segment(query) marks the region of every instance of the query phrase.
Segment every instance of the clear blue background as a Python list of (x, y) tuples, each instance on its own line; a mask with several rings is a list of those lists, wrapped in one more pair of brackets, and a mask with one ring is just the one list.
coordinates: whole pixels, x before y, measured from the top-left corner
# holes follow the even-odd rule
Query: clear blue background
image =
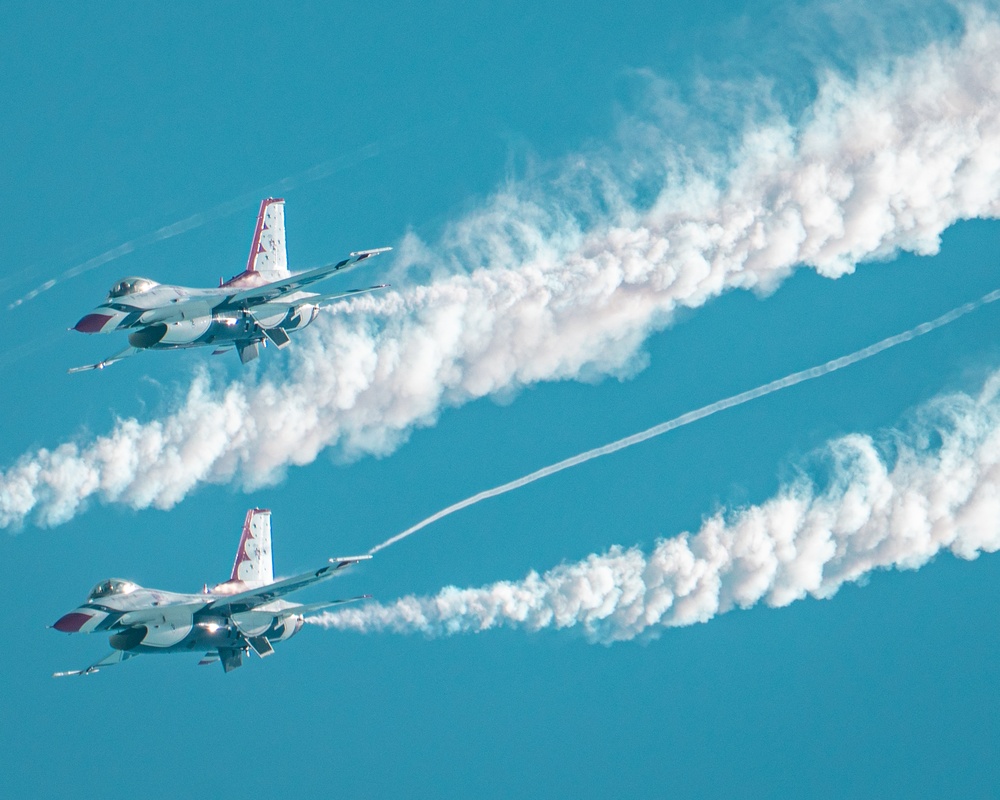
[[(390, 457), (346, 465), (325, 454), (275, 487), (246, 495), (227, 486), (202, 488), (170, 512), (100, 506), (51, 531), (33, 527), (0, 539), (0, 605), (7, 646), (0, 664), (0, 766), (7, 796), (298, 796), (984, 796), (997, 793), (998, 558), (967, 563), (943, 556), (917, 573), (882, 573), (827, 600), (733, 613), (646, 644), (590, 645), (575, 633), (497, 631), (442, 640), (306, 630), (271, 658), (227, 675), (182, 657), (142, 659), (85, 680), (51, 680), (51, 671), (86, 665), (107, 650), (96, 637), (65, 637), (45, 628), (109, 574), (164, 588), (190, 590), (227, 577), (244, 512), (252, 504), (273, 509), (276, 569), (285, 574), (367, 548), (455, 500), (730, 394), (864, 346), (998, 288), (999, 223), (970, 221), (951, 228), (937, 257), (900, 256), (833, 283), (803, 271), (766, 300), (738, 292), (715, 301), (649, 341), (650, 366), (632, 380), (536, 385), (505, 406), (486, 400), (448, 411)], [(65, 368), (107, 355), (115, 343), (65, 332), (121, 275), (139, 274), (189, 285), (209, 285), (242, 269), (259, 198), (282, 179), (333, 159), (342, 166), (331, 176), (284, 191), (291, 266), (311, 266), (354, 249), (393, 244), (411, 227), (428, 241), (529, 161), (548, 164), (595, 143), (613, 144), (620, 120), (643, 109), (642, 67), (670, 80), (688, 115), (677, 119), (677, 138), (710, 132), (721, 141), (738, 130), (740, 86), (765, 78), (790, 114), (806, 107), (825, 66), (851, 72), (874, 53), (904, 52), (959, 29), (955, 13), (933, 4), (824, 12), (807, 3), (595, 3), (470, 3), (321, 6), (103, 4), (99, 9), (44, 4), (6, 9), (1, 38), (0, 184), (5, 190), (0, 464), (8, 468), (26, 451), (108, 431), (117, 416), (151, 418), (168, 410), (206, 354), (196, 352), (144, 357), (102, 373), (68, 376)], [(694, 526), (718, 507), (766, 500), (799, 460), (833, 436), (899, 424), (916, 404), (948, 388), (974, 389), (1000, 362), (1000, 309), (992, 307), (863, 364), (736, 409), (450, 517), (338, 580), (338, 594), (371, 593), (380, 599), (523, 576), (619, 543), (644, 545)], [(237, 198), (247, 198), (242, 210), (88, 272), (11, 311), (6, 303), (102, 251)], [(729, 82), (727, 92), (703, 91), (703, 78)], [(232, 358), (213, 368), (237, 376)]]

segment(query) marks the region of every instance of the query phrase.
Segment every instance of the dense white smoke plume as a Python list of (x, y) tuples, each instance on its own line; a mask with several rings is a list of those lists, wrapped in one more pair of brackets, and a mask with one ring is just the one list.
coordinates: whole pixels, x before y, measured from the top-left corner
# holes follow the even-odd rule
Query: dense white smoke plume
[(822, 489), (804, 476), (765, 503), (728, 514), (721, 512), (704, 521), (699, 531), (657, 541), (651, 552), (617, 546), (573, 564), (563, 564), (541, 575), (532, 571), (522, 582), (503, 581), (479, 588), (446, 587), (433, 597), (407, 596), (385, 606), (377, 603), (311, 617), (306, 621), (327, 627), (364, 631), (420, 632), (433, 637), (505, 626), (534, 630), (579, 627), (591, 641), (607, 643), (657, 634), (667, 628), (708, 621), (718, 614), (762, 602), (779, 607), (808, 596), (828, 599), (846, 582), (859, 580), (877, 568), (918, 569), (943, 549), (967, 560), (1000, 549), (1000, 376), (997, 372), (977, 399), (962, 394), (941, 398), (924, 410), (915, 435), (880, 448), (868, 435), (847, 435), (828, 446), (832, 477)]
[[(594, 157), (569, 161), (558, 180), (544, 186), (522, 183), (498, 193), (482, 210), (452, 225), (433, 249), (407, 236), (398, 267), (423, 266), (437, 277), (430, 284), (361, 299), (321, 319), (313, 336), (297, 340), (286, 372), (276, 369), (220, 387), (199, 373), (176, 412), (154, 421), (120, 420), (106, 436), (27, 454), (0, 476), (0, 526), (17, 526), (30, 516), (42, 526), (67, 521), (91, 498), (143, 507), (170, 508), (200, 483), (236, 481), (248, 488), (279, 480), (288, 465), (310, 463), (323, 448), (338, 447), (345, 456), (391, 452), (414, 426), (432, 424), (440, 408), (538, 381), (627, 372), (649, 332), (666, 325), (677, 308), (695, 308), (730, 288), (772, 289), (800, 263), (832, 278), (850, 272), (859, 260), (888, 256), (898, 249), (933, 254), (943, 230), (958, 219), (1000, 216), (1000, 27), (996, 18), (973, 10), (961, 41), (930, 46), (918, 53), (860, 73), (855, 81), (827, 76), (807, 114), (795, 124), (783, 120), (749, 127), (724, 166), (691, 163), (668, 144), (630, 159), (642, 163), (643, 191), (630, 184), (626, 172)], [(648, 176), (659, 175), (659, 187), (649, 199)]]

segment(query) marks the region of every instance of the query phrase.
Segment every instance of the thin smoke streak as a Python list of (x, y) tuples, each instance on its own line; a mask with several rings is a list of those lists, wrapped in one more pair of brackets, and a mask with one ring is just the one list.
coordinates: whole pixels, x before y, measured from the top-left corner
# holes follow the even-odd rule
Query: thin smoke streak
[[(86, 510), (90, 501), (170, 509), (203, 484), (233, 483), (248, 491), (283, 480), (289, 468), (311, 464), (323, 450), (334, 448), (347, 459), (392, 453), (416, 428), (433, 425), (444, 409), (545, 381), (632, 374), (643, 342), (685, 309), (695, 309), (732, 290), (771, 292), (798, 269), (812, 269), (829, 280), (851, 274), (862, 261), (889, 259), (899, 252), (937, 254), (943, 231), (961, 219), (1000, 219), (1000, 74), (992, 68), (1000, 54), (1000, 18), (981, 9), (969, 9), (962, 37), (934, 43), (917, 53), (861, 68), (855, 77), (821, 76), (814, 102), (795, 119), (776, 117), (751, 122), (718, 157), (692, 155), (656, 126), (618, 150), (592, 149), (559, 161), (552, 180), (509, 181), (485, 202), (447, 225), (433, 245), (408, 232), (391, 267), (404, 289), (362, 298), (324, 315), (284, 360), (220, 384), (206, 369), (197, 371), (187, 392), (163, 416), (143, 422), (133, 417), (118, 419), (109, 433), (28, 451), (0, 475), (0, 528), (19, 528), (30, 516), (42, 527), (61, 525)], [(880, 109), (877, 135), (871, 134), (871, 109)]]
[(979, 299), (962, 305), (936, 318), (849, 354), (789, 375), (691, 411), (645, 430), (571, 457), (494, 488), (485, 490), (441, 510), (371, 549), (369, 553), (374, 554), (404, 539), (433, 523), (458, 511), (483, 501), (509, 492), (572, 467), (635, 445), (726, 410), (790, 387), (834, 372), (872, 357), (884, 351), (933, 331), (1000, 299), (1000, 288), (986, 294)]
[(578, 629), (589, 642), (606, 644), (643, 638), (654, 639), (667, 629), (706, 623), (721, 614), (760, 604), (779, 609), (804, 598), (830, 599), (847, 583), (862, 583), (874, 570), (918, 570), (944, 551), (967, 561), (1000, 549), (1000, 372), (995, 370), (975, 397), (964, 393), (941, 395), (917, 408), (913, 427), (890, 433), (883, 446), (870, 436), (854, 432), (831, 441), (822, 450), (823, 463), (831, 469), (827, 481), (817, 482), (803, 471), (765, 502), (736, 509), (722, 509), (703, 519), (699, 529), (658, 538), (651, 549), (615, 545), (574, 562), (562, 563), (542, 573), (531, 569), (522, 580), (503, 580), (477, 587), (446, 586), (431, 596), (406, 595), (387, 604), (377, 603), (306, 617), (306, 623), (342, 631), (416, 633), (437, 637), (508, 627), (530, 631)]
[(262, 196), (290, 190), (302, 185), (317, 181), (379, 155), (382, 150), (379, 142), (373, 142), (352, 153), (314, 165), (308, 169), (264, 187), (220, 204), (204, 212), (197, 213), (121, 244), (68, 269), (55, 278), (47, 280), (7, 306), (9, 311), (34, 299), (58, 284), (76, 277), (127, 255), (140, 248), (172, 238), (233, 214), (258, 202)]

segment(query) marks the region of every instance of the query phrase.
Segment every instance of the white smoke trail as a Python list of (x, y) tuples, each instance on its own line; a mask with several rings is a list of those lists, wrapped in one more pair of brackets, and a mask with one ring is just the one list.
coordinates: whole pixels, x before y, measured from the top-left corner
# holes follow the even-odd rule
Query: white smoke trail
[(391, 452), (416, 425), (431, 425), (442, 408), (543, 380), (627, 373), (648, 334), (667, 325), (677, 308), (695, 308), (731, 288), (773, 289), (800, 263), (832, 278), (849, 273), (859, 259), (885, 257), (899, 249), (935, 253), (941, 232), (958, 219), (1000, 216), (1000, 30), (997, 18), (971, 10), (963, 38), (861, 73), (854, 82), (828, 76), (798, 128), (785, 120), (748, 129), (726, 168), (690, 164), (672, 146), (630, 157), (649, 173), (660, 171), (663, 182), (654, 203), (641, 206), (631, 198), (638, 192), (606, 162), (585, 157), (568, 163), (554, 187), (519, 184), (497, 194), (484, 209), (451, 226), (435, 249), (407, 236), (397, 267), (447, 265), (454, 272), (423, 286), (361, 299), (324, 316), (290, 352), (288, 367), (217, 387), (201, 372), (176, 412), (154, 421), (120, 420), (108, 436), (29, 453), (0, 476), (0, 526), (18, 526), (29, 516), (46, 526), (72, 518), (90, 498), (168, 509), (201, 483), (237, 480), (248, 489), (279, 480), (288, 466), (310, 463), (322, 449), (336, 446), (344, 457)]
[(288, 191), (302, 185), (323, 179), (379, 154), (380, 148), (378, 143), (371, 143), (354, 152), (316, 164), (306, 170), (284, 178), (267, 186), (222, 203), (206, 211), (196, 213), (125, 242), (67, 269), (55, 278), (49, 279), (9, 304), (8, 311), (32, 300), (57, 285), (125, 256), (140, 248), (169, 239), (231, 215), (238, 211), (259, 203), (262, 196)]
[(402, 540), (435, 522), (458, 511), (483, 501), (509, 492), (564, 470), (635, 445), (720, 412), (790, 387), (831, 373), (872, 357), (886, 350), (942, 327), (983, 306), (1000, 299), (1000, 290), (994, 290), (977, 301), (965, 304), (930, 321), (849, 354), (792, 374), (707, 405), (640, 432), (568, 458), (491, 489), (485, 490), (445, 508), (374, 547), (369, 551), (372, 555)]
[[(892, 443), (895, 456), (891, 464), (869, 436), (854, 434), (828, 445), (833, 477), (822, 491), (805, 476), (764, 503), (729, 514), (721, 512), (704, 521), (699, 531), (657, 541), (651, 552), (617, 546), (576, 563), (563, 564), (540, 575), (532, 570), (523, 581), (502, 581), (479, 588), (448, 587), (431, 597), (407, 596), (386, 605), (377, 603), (307, 618), (307, 622), (331, 628), (365, 632), (390, 631), (440, 636), (505, 626), (530, 630), (580, 628), (589, 640), (604, 643), (658, 635), (666, 628), (702, 623), (735, 608), (749, 608), (760, 601), (777, 608), (806, 597), (831, 598), (845, 582), (859, 581), (876, 569), (918, 569), (944, 549), (965, 560), (1000, 550), (1000, 375), (995, 374), (977, 399), (962, 394), (941, 398), (925, 408), (915, 437)], [(929, 444), (939, 435), (940, 446)]]

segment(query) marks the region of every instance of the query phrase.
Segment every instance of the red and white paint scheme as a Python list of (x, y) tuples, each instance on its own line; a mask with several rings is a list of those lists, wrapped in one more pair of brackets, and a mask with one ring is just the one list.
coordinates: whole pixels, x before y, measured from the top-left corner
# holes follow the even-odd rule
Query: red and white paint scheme
[(270, 525), (270, 511), (265, 509), (251, 509), (247, 513), (240, 542), (229, 581), (218, 585), (212, 589), (214, 593), (233, 593), (273, 583)]
[(270, 342), (281, 349), (290, 343), (289, 334), (307, 326), (315, 319), (321, 307), (355, 295), (386, 288), (385, 284), (324, 294), (306, 290), (309, 286), (352, 268), (372, 256), (391, 250), (387, 248), (354, 252), (341, 261), (293, 275), (287, 268), (283, 198), (267, 198), (261, 203), (246, 269), (216, 288), (191, 288), (159, 283), (144, 277), (126, 277), (114, 284), (104, 303), (76, 322), (74, 330), (89, 334), (128, 330), (129, 348), (96, 364), (69, 369), (70, 373), (101, 368), (146, 350), (168, 350), (212, 345), (216, 354), (236, 349), (243, 364), (258, 357), (259, 347)]
[(55, 622), (52, 628), (67, 633), (107, 632), (113, 650), (108, 656), (83, 669), (54, 673), (55, 677), (90, 674), (140, 654), (191, 652), (203, 653), (200, 664), (221, 662), (226, 673), (240, 666), (244, 655), (252, 651), (262, 658), (273, 653), (275, 643), (288, 639), (301, 629), (304, 615), (326, 607), (360, 599), (366, 596), (300, 605), (281, 599), (288, 594), (331, 577), (341, 569), (372, 557), (368, 555), (335, 558), (321, 568), (290, 578), (274, 581), (271, 550), (271, 511), (264, 509), (250, 509), (247, 514), (230, 579), (209, 589), (207, 584), (199, 594), (184, 594), (144, 588), (128, 580), (108, 579), (95, 586), (84, 603)]

